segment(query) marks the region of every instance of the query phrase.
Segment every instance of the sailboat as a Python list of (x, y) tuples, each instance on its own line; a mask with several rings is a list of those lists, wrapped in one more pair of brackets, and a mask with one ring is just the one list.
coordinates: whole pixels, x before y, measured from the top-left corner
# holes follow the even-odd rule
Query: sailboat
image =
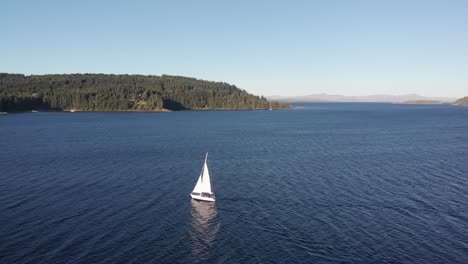
[(212, 193), (209, 170), (207, 165), (207, 161), (208, 153), (206, 153), (205, 161), (200, 175), (196, 184), (191, 194), (190, 194), (193, 199), (197, 200), (213, 202), (215, 201), (215, 195), (213, 191)]

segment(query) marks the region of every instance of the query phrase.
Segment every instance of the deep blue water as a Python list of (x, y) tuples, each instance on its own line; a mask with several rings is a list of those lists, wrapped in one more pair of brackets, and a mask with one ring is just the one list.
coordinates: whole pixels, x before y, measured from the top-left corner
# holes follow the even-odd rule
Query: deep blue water
[[(420, 106), (382, 104), (304, 104), (305, 108), (281, 111), (225, 111), (157, 113), (41, 113), (0, 115), (0, 263), (333, 263), (468, 263), (468, 109), (446, 105)], [(200, 171), (207, 150), (217, 199), (216, 204), (192, 202), (189, 196)]]

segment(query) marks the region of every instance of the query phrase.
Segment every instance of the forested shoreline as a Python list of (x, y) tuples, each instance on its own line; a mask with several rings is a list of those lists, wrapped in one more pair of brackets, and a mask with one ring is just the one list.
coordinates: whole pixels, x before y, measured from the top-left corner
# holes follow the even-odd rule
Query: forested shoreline
[(166, 75), (158, 76), (131, 75), (95, 74), (65, 74), (31, 75), (0, 73), (0, 112), (49, 111), (61, 111), (74, 109), (78, 111), (166, 111), (189, 110), (241, 110), (290, 108), (289, 105), (276, 102), (270, 102), (262, 96), (256, 96), (227, 83), (201, 80), (193, 78)]

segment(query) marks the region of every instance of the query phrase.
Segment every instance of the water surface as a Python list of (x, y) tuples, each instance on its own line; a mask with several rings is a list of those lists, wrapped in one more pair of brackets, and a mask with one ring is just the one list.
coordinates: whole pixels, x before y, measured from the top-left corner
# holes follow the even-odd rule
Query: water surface
[[(0, 116), (0, 263), (178, 263), (182, 262), (227, 263), (468, 263), (468, 109), (446, 105), (422, 106), (379, 104), (304, 104), (304, 108), (281, 111), (234, 111), (147, 113), (52, 113), (10, 114)], [(205, 151), (209, 151), (209, 164), (218, 201), (214, 204), (192, 202), (189, 196), (200, 172)]]

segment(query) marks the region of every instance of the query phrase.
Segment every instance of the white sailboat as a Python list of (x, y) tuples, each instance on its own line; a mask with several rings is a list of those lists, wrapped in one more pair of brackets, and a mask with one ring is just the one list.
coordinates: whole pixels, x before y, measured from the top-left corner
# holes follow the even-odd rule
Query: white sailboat
[(207, 161), (208, 153), (206, 153), (205, 161), (200, 175), (196, 184), (191, 194), (190, 194), (193, 199), (197, 200), (214, 202), (215, 200), (215, 195), (212, 191), (209, 170), (207, 165)]

